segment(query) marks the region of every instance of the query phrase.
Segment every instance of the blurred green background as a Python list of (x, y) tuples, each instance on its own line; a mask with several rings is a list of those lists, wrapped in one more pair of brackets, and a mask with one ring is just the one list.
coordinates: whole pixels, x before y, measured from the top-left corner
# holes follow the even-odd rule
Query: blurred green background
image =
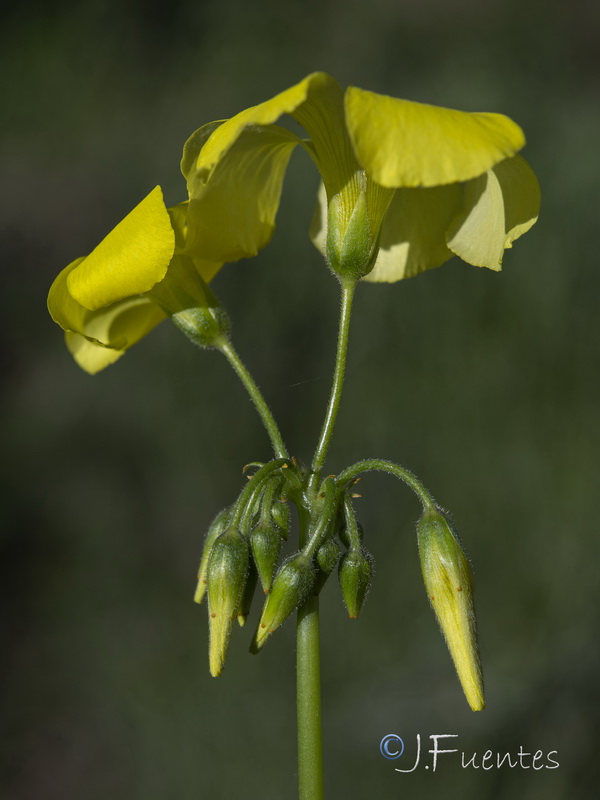
[[(105, 2), (31, 2), (6, 6), (0, 36), (2, 118), (1, 192), (3, 400), (2, 565), (2, 798), (9, 800), (186, 800), (196, 798), (281, 800), (295, 797), (294, 626), (289, 622), (257, 658), (246, 653), (250, 629), (235, 637), (223, 677), (208, 677), (206, 610), (191, 603), (204, 531), (215, 513), (237, 495), (244, 463), (269, 457), (267, 439), (244, 392), (222, 357), (193, 349), (168, 322), (94, 379), (75, 367), (44, 307), (48, 286), (61, 267), (89, 250), (158, 182), (171, 205), (185, 197), (178, 165), (182, 144), (195, 127), (264, 100), (316, 69), (328, 70), (342, 83), (455, 108), (504, 112), (522, 124), (530, 141), (524, 152), (543, 184), (543, 214), (537, 226), (508, 253), (500, 275), (453, 262), (415, 279), (393, 285), (364, 285), (356, 299), (346, 391), (327, 468), (335, 472), (361, 456), (398, 460), (418, 473), (453, 516), (475, 566), (488, 710), (476, 715), (467, 708), (421, 585), (414, 529), (419, 506), (409, 492), (385, 475), (365, 478), (358, 509), (379, 568), (367, 606), (357, 622), (346, 619), (334, 579), (323, 592), (322, 635), (326, 789), (329, 798), (585, 798), (595, 796), (592, 772), (599, 733), (599, 614), (597, 518), (599, 431), (598, 240), (600, 155), (600, 5), (516, 0), (374, 0)], [(235, 318), (235, 342), (275, 411), (293, 454), (310, 459), (328, 394), (337, 320), (337, 287), (306, 237), (318, 177), (307, 157), (297, 152), (289, 171), (274, 241), (258, 258), (224, 268), (214, 287)], [(400, 775), (393, 768), (411, 766), (417, 735), (458, 733), (457, 747), (468, 753), (558, 750), (559, 769), (465, 769), (450, 755), (437, 770)], [(378, 750), (381, 737), (394, 731), (406, 740), (405, 763), (383, 760)]]

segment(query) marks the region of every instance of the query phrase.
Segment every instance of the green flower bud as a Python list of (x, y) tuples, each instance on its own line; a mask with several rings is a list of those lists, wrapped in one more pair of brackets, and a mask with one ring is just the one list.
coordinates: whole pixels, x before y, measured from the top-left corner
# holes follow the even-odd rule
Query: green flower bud
[(285, 502), (278, 501), (274, 503), (271, 509), (271, 513), (273, 521), (279, 528), (284, 539), (287, 541), (291, 524), (291, 517), (289, 505)]
[(286, 560), (280, 568), (274, 580), (271, 591), (267, 598), (251, 648), (251, 652), (257, 652), (265, 643), (270, 636), (293, 611), (306, 600), (313, 586), (315, 577), (315, 568), (310, 558), (300, 552)]
[(337, 564), (341, 553), (341, 549), (338, 543), (333, 539), (329, 537), (318, 549), (316, 555), (316, 561), (319, 568), (316, 577), (313, 592), (316, 596), (320, 593), (331, 573)]
[(351, 548), (348, 552), (343, 555), (339, 566), (338, 575), (344, 601), (350, 618), (353, 619), (358, 617), (371, 584), (373, 569), (373, 557), (364, 549)]
[(316, 556), (317, 563), (320, 569), (327, 575), (331, 573), (337, 564), (341, 553), (341, 549), (338, 543), (334, 539), (329, 538), (318, 548)]
[(283, 539), (281, 530), (273, 524), (265, 525), (260, 521), (251, 532), (250, 541), (253, 556), (263, 590), (267, 594), (271, 587), (273, 576), (282, 546)]
[(240, 609), (237, 616), (237, 620), (240, 627), (244, 627), (251, 609), (251, 606), (257, 584), (258, 574), (255, 566), (251, 561), (245, 587)]
[(211, 675), (218, 676), (222, 670), (234, 619), (240, 610), (248, 573), (249, 561), (249, 549), (246, 541), (235, 528), (229, 528), (218, 537), (213, 546), (209, 557), (207, 573), (207, 584), (210, 634), (209, 663)]
[(219, 512), (212, 522), (206, 535), (202, 555), (198, 572), (198, 580), (194, 600), (197, 603), (202, 603), (206, 592), (207, 580), (207, 569), (210, 552), (216, 539), (224, 530), (228, 522), (230, 515), (230, 508), (226, 508)]
[(472, 575), (470, 565), (447, 518), (438, 508), (424, 513), (417, 526), (419, 550), (423, 577), (427, 593), (454, 662), (466, 698), (472, 710), (476, 711), (485, 708), (483, 689), (483, 679), (479, 651), (474, 608)]

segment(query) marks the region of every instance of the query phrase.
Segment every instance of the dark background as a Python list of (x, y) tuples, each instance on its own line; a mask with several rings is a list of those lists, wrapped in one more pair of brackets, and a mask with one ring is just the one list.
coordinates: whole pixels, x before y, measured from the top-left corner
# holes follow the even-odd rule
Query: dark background
[[(524, 152), (540, 178), (544, 200), (541, 221), (507, 255), (500, 275), (453, 262), (410, 281), (360, 288), (353, 323), (346, 391), (328, 464), (331, 472), (367, 455), (395, 459), (418, 473), (454, 518), (474, 564), (489, 709), (474, 715), (466, 705), (422, 588), (414, 535), (418, 505), (410, 493), (385, 475), (366, 478), (358, 509), (379, 568), (367, 606), (358, 622), (346, 619), (334, 579), (323, 593), (322, 641), (326, 785), (329, 798), (585, 798), (594, 796), (592, 777), (598, 733), (599, 614), (597, 524), (599, 428), (598, 241), (600, 6), (594, 2), (326, 0), (299, 3), (264, 0), (52, 3), (34, 0), (5, 10), (0, 36), (2, 130), (1, 187), (3, 400), (2, 567), (2, 799), (21, 800), (292, 799), (295, 795), (294, 626), (290, 621), (257, 658), (246, 654), (251, 629), (235, 636), (222, 678), (208, 677), (206, 613), (191, 602), (204, 532), (213, 515), (237, 495), (244, 463), (269, 457), (268, 441), (237, 379), (217, 354), (196, 351), (166, 322), (107, 371), (89, 378), (72, 363), (44, 306), (48, 287), (62, 266), (88, 251), (158, 182), (171, 205), (186, 196), (178, 165), (182, 144), (195, 127), (264, 100), (318, 68), (334, 74), (341, 83), (450, 107), (504, 112), (522, 124), (530, 141)], [(297, 152), (288, 175), (274, 241), (258, 258), (225, 267), (213, 285), (235, 320), (235, 342), (273, 407), (293, 454), (307, 461), (314, 447), (329, 388), (337, 318), (337, 288), (306, 236), (318, 178), (307, 157)], [(558, 750), (559, 769), (462, 769), (455, 756), (444, 756), (437, 772), (395, 773), (412, 764), (416, 734), (460, 734), (455, 747), (468, 753)], [(382, 736), (395, 731), (408, 745), (404, 762), (385, 761), (377, 751)]]

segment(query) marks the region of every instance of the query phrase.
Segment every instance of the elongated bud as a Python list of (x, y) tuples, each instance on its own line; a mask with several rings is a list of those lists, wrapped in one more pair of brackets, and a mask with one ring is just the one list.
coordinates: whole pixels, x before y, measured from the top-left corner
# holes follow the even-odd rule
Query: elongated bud
[(480, 660), (474, 608), (472, 575), (470, 565), (447, 518), (438, 508), (424, 513), (417, 526), (419, 550), (423, 577), (427, 593), (454, 662), (466, 698), (473, 711), (485, 709), (482, 669)]
[(340, 556), (341, 549), (337, 542), (333, 539), (329, 538), (321, 545), (317, 551), (316, 558), (319, 568), (328, 575), (331, 573), (337, 564)]
[(287, 542), (291, 523), (291, 518), (289, 506), (287, 502), (275, 502), (272, 507), (271, 512), (273, 520), (280, 530), (283, 537)]
[(218, 537), (213, 546), (209, 557), (207, 573), (210, 640), (209, 655), (210, 674), (215, 677), (221, 673), (234, 620), (240, 610), (249, 567), (249, 549), (246, 540), (233, 528), (229, 528)]
[(240, 627), (244, 627), (251, 609), (252, 600), (254, 596), (258, 578), (257, 570), (254, 564), (250, 562), (249, 569), (241, 604), (240, 609), (237, 616), (237, 620)]
[(257, 652), (265, 643), (269, 637), (281, 624), (308, 596), (312, 588), (315, 577), (315, 568), (310, 558), (299, 552), (285, 561), (275, 577), (271, 591), (267, 598), (251, 648), (251, 652)]
[(264, 524), (260, 521), (252, 531), (250, 538), (252, 552), (263, 590), (266, 594), (270, 591), (274, 572), (282, 546), (283, 539), (281, 531), (275, 524)]
[(338, 575), (344, 601), (350, 618), (354, 619), (358, 617), (371, 584), (373, 569), (373, 557), (363, 548), (359, 549), (353, 548), (342, 556), (339, 567)]
[(202, 555), (198, 572), (198, 579), (197, 586), (193, 602), (202, 603), (206, 593), (207, 579), (207, 569), (210, 552), (216, 539), (224, 530), (228, 522), (230, 514), (230, 509), (226, 508), (219, 512), (212, 522), (206, 535)]
[(339, 560), (341, 549), (338, 543), (332, 538), (328, 538), (318, 549), (316, 555), (316, 561), (319, 569), (318, 569), (313, 590), (314, 595), (318, 595), (324, 586)]

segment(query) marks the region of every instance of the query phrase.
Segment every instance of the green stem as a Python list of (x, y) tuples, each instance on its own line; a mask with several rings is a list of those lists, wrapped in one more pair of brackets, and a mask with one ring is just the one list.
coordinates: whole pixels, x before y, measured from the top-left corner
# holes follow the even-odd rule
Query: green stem
[(333, 382), (328, 405), (319, 440), (313, 459), (311, 469), (311, 475), (309, 483), (309, 491), (314, 492), (319, 479), (333, 432), (342, 394), (345, 371), (352, 303), (356, 286), (356, 281), (342, 283), (341, 307), (336, 359)]
[[(323, 768), (321, 714), (319, 624), (319, 597), (311, 595), (307, 601), (299, 608), (297, 616), (297, 710), (298, 732), (298, 772), (299, 800), (324, 800), (323, 781)], [(309, 512), (305, 509), (299, 507), (300, 531), (300, 547), (305, 546), (308, 536)]]
[(393, 462), (381, 459), (368, 459), (360, 461), (349, 467), (339, 474), (336, 479), (336, 483), (340, 489), (344, 490), (359, 476), (364, 472), (373, 471), (382, 471), (397, 477), (409, 486), (419, 498), (425, 510), (433, 509), (437, 505), (435, 500), (431, 494), (421, 482), (408, 470)]
[(271, 411), (258, 387), (229, 340), (226, 340), (220, 344), (218, 349), (224, 354), (240, 379), (251, 398), (260, 416), (270, 438), (273, 449), (278, 458), (288, 458), (288, 452), (276, 422)]

